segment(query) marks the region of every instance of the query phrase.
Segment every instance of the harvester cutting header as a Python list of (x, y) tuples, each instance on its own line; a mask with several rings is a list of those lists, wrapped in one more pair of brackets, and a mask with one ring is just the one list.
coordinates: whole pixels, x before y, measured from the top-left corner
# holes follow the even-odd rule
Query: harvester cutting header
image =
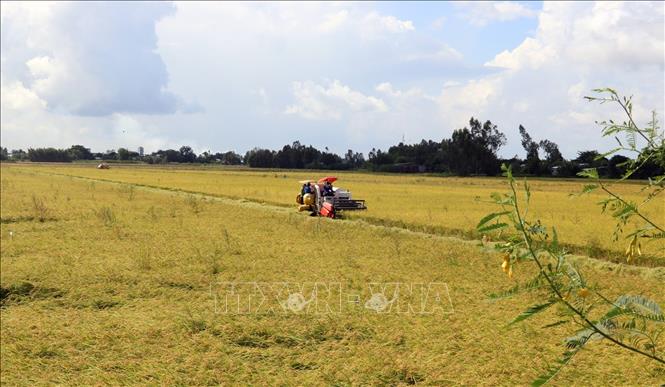
[(338, 217), (341, 211), (366, 210), (365, 200), (352, 199), (350, 191), (332, 186), (337, 179), (335, 176), (327, 176), (316, 181), (310, 180), (303, 180), (299, 182), (302, 184), (301, 192), (297, 195), (296, 201), (299, 205), (299, 211), (310, 211), (313, 216), (318, 215), (333, 218)]

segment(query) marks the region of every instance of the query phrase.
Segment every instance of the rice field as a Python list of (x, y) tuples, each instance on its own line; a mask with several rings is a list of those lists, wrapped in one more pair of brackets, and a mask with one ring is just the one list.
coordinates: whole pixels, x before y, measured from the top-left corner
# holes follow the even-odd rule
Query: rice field
[[(350, 218), (359, 218), (374, 224), (392, 226), (442, 235), (450, 235), (473, 239), (481, 238), (475, 231), (475, 226), (482, 217), (498, 209), (490, 201), (490, 193), (507, 191), (506, 181), (501, 178), (446, 178), (417, 175), (387, 175), (335, 172), (340, 180), (335, 184), (352, 190), (354, 197), (366, 199), (369, 208), (367, 212), (349, 214)], [(229, 198), (255, 201), (292, 208), (295, 204), (295, 197), (299, 190), (298, 180), (316, 179), (329, 173), (324, 171), (262, 171), (209, 168), (194, 169), (115, 167), (109, 170), (97, 170), (88, 166), (49, 166), (32, 167), (32, 171), (106, 180), (200, 193)], [(556, 226), (561, 240), (572, 252), (615, 262), (623, 262), (625, 243), (613, 241), (614, 224), (608, 214), (602, 214), (597, 203), (605, 197), (601, 192), (579, 196), (585, 180), (568, 180), (542, 179), (530, 181), (534, 215), (546, 225)], [(649, 244), (645, 250), (647, 257), (636, 260), (635, 264), (647, 266), (665, 266), (665, 241)], [(643, 184), (630, 182), (615, 185), (614, 190), (629, 199), (638, 201)], [(644, 208), (647, 214), (657, 219), (665, 217), (665, 201), (654, 200)]]
[[(510, 300), (490, 302), (487, 295), (514, 285), (500, 270), (501, 258), (473, 241), (448, 236), (473, 237), (472, 228), (493, 207), (485, 202), (491, 192), (506, 190), (500, 179), (453, 179), (418, 176), (394, 176), (342, 173), (338, 184), (367, 200), (370, 211), (341, 220), (314, 218), (295, 212), (296, 180), (312, 177), (312, 173), (283, 171), (186, 170), (120, 167), (102, 171), (86, 167), (1, 165), (0, 281), (2, 289), (0, 337), (0, 383), (4, 385), (85, 384), (156, 384), (205, 385), (214, 384), (309, 385), (527, 385), (563, 352), (562, 339), (575, 328), (565, 324), (545, 331), (540, 328), (555, 319), (552, 310), (507, 330), (506, 323), (534, 302), (534, 295), (522, 295)], [(579, 189), (579, 182), (537, 181), (533, 183), (534, 206), (545, 221), (558, 224), (562, 240), (583, 250), (594, 243), (599, 251), (619, 251), (609, 238), (613, 226), (590, 204), (598, 198), (568, 198)], [(601, 341), (590, 344), (554, 379), (558, 385), (656, 385), (665, 380), (665, 368)], [(631, 267), (580, 258), (585, 275), (611, 297), (626, 293), (647, 295), (665, 306), (665, 278), (663, 268)], [(534, 273), (528, 266), (516, 270), (516, 279), (526, 278)], [(627, 184), (618, 189), (633, 196), (640, 187)], [(395, 299), (396, 289), (411, 297)], [(663, 214), (662, 202), (652, 210)], [(375, 295), (387, 295), (388, 305)]]

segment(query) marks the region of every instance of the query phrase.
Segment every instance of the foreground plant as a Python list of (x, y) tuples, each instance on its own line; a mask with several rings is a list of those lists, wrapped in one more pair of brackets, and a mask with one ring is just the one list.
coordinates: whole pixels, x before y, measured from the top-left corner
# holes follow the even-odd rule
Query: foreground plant
[[(608, 88), (593, 90), (598, 93), (604, 93), (608, 97), (584, 97), (590, 101), (608, 102), (618, 104), (627, 117), (626, 121), (619, 123), (612, 120), (599, 122), (603, 127), (602, 136), (614, 136), (619, 146), (597, 157), (598, 160), (621, 151), (636, 154), (635, 160), (628, 159), (618, 166), (627, 169), (619, 181), (625, 180), (643, 170), (647, 166), (652, 165), (665, 170), (665, 135), (661, 132), (654, 111), (652, 115), (652, 119), (644, 129), (637, 126), (633, 117), (633, 106), (631, 98), (621, 97), (614, 90)], [(611, 184), (600, 179), (597, 168), (588, 168), (577, 175), (594, 180), (592, 184), (585, 185), (582, 193), (588, 193), (600, 189), (609, 196), (600, 203), (603, 212), (611, 211), (611, 215), (616, 221), (614, 240), (616, 241), (632, 219), (637, 219), (638, 225), (625, 236), (629, 241), (626, 251), (627, 261), (630, 263), (637, 256), (642, 254), (641, 248), (643, 239), (649, 242), (665, 238), (665, 225), (659, 224), (656, 220), (645, 215), (643, 209), (665, 190), (665, 174), (647, 173), (647, 183), (642, 191), (646, 195), (640, 203), (627, 200), (614, 191)], [(623, 142), (618, 138), (618, 134), (624, 134), (625, 138)], [(645, 143), (643, 149), (638, 146), (639, 140)]]
[[(509, 277), (513, 278), (513, 267), (520, 262), (536, 265), (538, 272), (536, 276), (505, 291), (490, 297), (503, 298), (525, 291), (537, 293), (541, 300), (511, 321), (509, 325), (525, 320), (554, 306), (558, 306), (558, 319), (544, 327), (548, 328), (565, 324), (574, 324), (578, 329), (565, 339), (566, 350), (556, 364), (550, 367), (531, 384), (535, 386), (543, 385), (553, 379), (563, 367), (569, 363), (577, 353), (591, 341), (604, 339), (624, 349), (648, 358), (658, 363), (665, 364), (663, 353), (658, 341), (665, 330), (665, 317), (659, 305), (654, 301), (641, 295), (622, 295), (613, 300), (596, 290), (590, 288), (580, 270), (566, 260), (567, 253), (559, 244), (555, 227), (548, 228), (538, 220), (529, 218), (529, 206), (531, 195), (528, 183), (524, 181), (522, 192), (524, 196), (520, 199), (520, 190), (510, 168), (502, 166), (511, 190), (506, 194), (493, 194), (492, 198), (503, 210), (485, 216), (476, 227), (480, 233), (513, 229), (513, 233), (493, 246), (502, 254), (502, 269)], [(632, 117), (632, 104), (628, 98), (620, 99), (612, 89), (597, 89), (610, 94), (609, 98), (587, 98), (593, 100), (619, 102), (630, 119), (620, 125), (613, 122), (604, 123), (603, 135), (614, 135), (623, 131), (629, 139), (627, 147), (618, 148), (600, 157), (623, 150), (637, 151), (638, 155), (635, 161), (628, 162), (624, 180), (648, 163), (665, 155), (662, 134), (659, 134), (655, 118), (648, 130), (638, 129)], [(581, 175), (594, 179), (594, 184), (585, 186), (584, 193), (600, 188), (610, 196), (601, 203), (603, 211), (612, 210), (612, 215), (617, 221), (615, 240), (632, 217), (643, 220), (628, 236), (630, 241), (627, 253), (629, 261), (641, 252), (641, 238), (655, 239), (664, 237), (663, 228), (640, 211), (640, 205), (628, 201), (613, 191), (610, 185), (600, 180), (596, 169), (587, 169)], [(651, 177), (644, 191), (649, 191), (642, 205), (650, 201), (663, 190), (663, 176)], [(647, 146), (639, 151), (635, 136), (641, 136), (647, 141)]]

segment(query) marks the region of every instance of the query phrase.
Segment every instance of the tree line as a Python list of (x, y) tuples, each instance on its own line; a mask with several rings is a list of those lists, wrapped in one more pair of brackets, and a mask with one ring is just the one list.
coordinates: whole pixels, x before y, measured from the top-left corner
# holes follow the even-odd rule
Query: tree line
[[(493, 176), (498, 174), (502, 163), (510, 164), (515, 174), (534, 176), (549, 176), (572, 177), (585, 168), (596, 168), (603, 177), (616, 178), (623, 176), (630, 158), (616, 154), (608, 159), (595, 150), (581, 150), (574, 159), (566, 160), (562, 155), (556, 143), (546, 139), (534, 140), (523, 125), (518, 126), (525, 158), (515, 156), (510, 159), (500, 159), (496, 153), (506, 144), (506, 136), (489, 120), (484, 122), (472, 117), (468, 125), (453, 132), (450, 138), (445, 138), (440, 141), (424, 140), (415, 144), (400, 143), (385, 150), (371, 149), (366, 158), (363, 154), (350, 149), (341, 156), (326, 149), (320, 150), (310, 145), (306, 146), (296, 141), (277, 150), (254, 148), (241, 155), (233, 151), (212, 153), (207, 151), (197, 155), (188, 145), (176, 149), (161, 150), (145, 155), (123, 148), (94, 153), (82, 145), (74, 145), (68, 149), (44, 148), (32, 148), (27, 151), (0, 149), (1, 160), (45, 162), (68, 162), (80, 160), (92, 160), (138, 162), (153, 164), (178, 163), (190, 163), (236, 165), (244, 165), (253, 168), (312, 169), (337, 170), (365, 170), (381, 172), (418, 172), (437, 173), (462, 176), (479, 175)], [(641, 178), (665, 173), (665, 152), (661, 152), (657, 157), (647, 157), (644, 161), (644, 167), (632, 178)]]
[(21, 149), (8, 151), (6, 147), (0, 149), (0, 159), (12, 161), (53, 162), (69, 162), (87, 160), (130, 162), (139, 162), (151, 164), (182, 163), (218, 163), (226, 165), (241, 165), (244, 157), (232, 151), (217, 153), (204, 152), (198, 155), (188, 146), (183, 146), (176, 150), (172, 149), (162, 150), (146, 155), (142, 155), (138, 152), (122, 148), (115, 150), (108, 150), (104, 152), (94, 152), (82, 145), (74, 145), (67, 149), (45, 148), (30, 148), (27, 152)]

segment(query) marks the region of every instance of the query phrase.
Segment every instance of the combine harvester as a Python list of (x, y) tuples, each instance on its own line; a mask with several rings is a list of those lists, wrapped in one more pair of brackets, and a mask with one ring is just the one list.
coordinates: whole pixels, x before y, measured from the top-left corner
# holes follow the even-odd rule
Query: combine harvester
[(343, 211), (367, 210), (364, 200), (352, 199), (350, 191), (336, 187), (331, 187), (331, 191), (326, 192), (325, 185), (334, 183), (338, 179), (333, 176), (328, 176), (317, 181), (307, 180), (299, 181), (304, 186), (309, 185), (311, 189), (311, 193), (304, 193), (303, 190), (297, 195), (296, 201), (299, 205), (299, 211), (309, 211), (312, 216), (322, 216), (332, 218), (339, 217)]

